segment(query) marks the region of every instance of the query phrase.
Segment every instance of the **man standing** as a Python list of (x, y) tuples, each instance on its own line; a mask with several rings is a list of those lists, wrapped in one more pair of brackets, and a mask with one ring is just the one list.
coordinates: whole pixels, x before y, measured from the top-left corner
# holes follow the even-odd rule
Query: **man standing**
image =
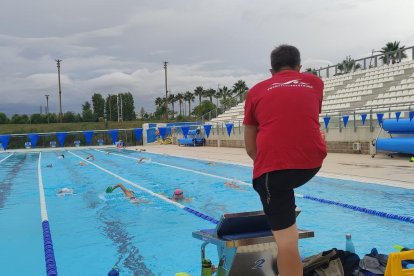
[(308, 182), (319, 170), (326, 155), (326, 146), (320, 134), (319, 114), (321, 110), (323, 94), (323, 83), (321, 79), (311, 74), (300, 73), (300, 54), (297, 48), (289, 45), (280, 45), (271, 52), (271, 78), (257, 84), (248, 92), (245, 104), (244, 131), (246, 150), (249, 156), (254, 160), (253, 179), (253, 187), (259, 195), (278, 247), (277, 262), (280, 276), (296, 276), (304, 274), (298, 248), (298, 231), (296, 225), (294, 189)]

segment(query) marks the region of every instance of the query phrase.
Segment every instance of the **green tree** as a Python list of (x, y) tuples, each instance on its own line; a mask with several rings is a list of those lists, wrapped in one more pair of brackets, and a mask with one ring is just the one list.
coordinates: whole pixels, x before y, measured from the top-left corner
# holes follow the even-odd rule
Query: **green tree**
[(352, 56), (347, 56), (342, 62), (337, 65), (338, 70), (342, 73), (345, 74), (358, 69), (361, 68), (361, 65), (355, 62), (355, 60), (350, 57)]
[(109, 122), (110, 121), (117, 121), (117, 95), (110, 95), (110, 93), (107, 97), (105, 102), (106, 116)]
[(94, 120), (93, 116), (93, 112), (91, 108), (91, 104), (87, 101), (82, 105), (82, 121), (87, 122), (92, 122)]
[(159, 97), (158, 96), (155, 100), (155, 104), (157, 108), (158, 107), (162, 105), (163, 105), (164, 101), (163, 98)]
[(63, 121), (64, 123), (68, 123), (77, 122), (78, 120), (77, 116), (75, 115), (78, 115), (73, 112), (69, 111), (63, 114)]
[(199, 98), (199, 104), (201, 104), (201, 99), (204, 95), (204, 90), (202, 86), (199, 86), (195, 88), (194, 93), (193, 95), (196, 96), (200, 97)]
[(180, 112), (179, 110), (179, 116), (182, 116), (182, 106), (184, 98), (184, 95), (182, 93), (178, 93), (176, 96), (176, 99), (179, 103)]
[(47, 123), (47, 117), (41, 114), (37, 113), (30, 115), (30, 120), (32, 124), (38, 124)]
[(205, 114), (216, 108), (216, 107), (211, 101), (205, 100), (201, 103), (201, 104), (195, 107), (192, 113), (198, 117), (200, 117)]
[(312, 73), (312, 74), (317, 76), (317, 70), (313, 68), (306, 68), (305, 71), (307, 73)]
[(248, 90), (248, 88), (245, 82), (246, 81), (240, 80), (233, 85), (233, 94), (239, 96), (240, 102), (243, 101)]
[(188, 91), (184, 94), (184, 99), (187, 103), (188, 102), (189, 109), (188, 110), (188, 114), (190, 117), (191, 113), (191, 102), (194, 102), (195, 97), (194, 94)]
[[(57, 123), (58, 121), (58, 115), (54, 113), (49, 113), (48, 115), (49, 119), (49, 123)], [(46, 120), (47, 122), (47, 118), (46, 116)]]
[(154, 111), (154, 116), (158, 119), (159, 119), (165, 116), (165, 115), (167, 111), (165, 105), (159, 105), (161, 106), (157, 106), (155, 113)]
[(172, 116), (174, 119), (175, 112), (174, 108), (174, 104), (177, 100), (175, 95), (170, 93), (168, 97), (168, 104), (169, 102), (172, 106)]
[(122, 116), (123, 120), (127, 121), (131, 121), (136, 119), (136, 118), (133, 95), (130, 92), (124, 93), (119, 94), (119, 97), (122, 97)]
[(97, 93), (94, 93), (92, 97), (93, 113), (94, 120), (98, 122), (99, 118), (103, 118), (104, 117), (105, 105), (105, 101), (101, 94)]
[(29, 117), (26, 115), (25, 114), (21, 115), (17, 114), (14, 114), (11, 119), (11, 123), (14, 124), (28, 124), (29, 122)]
[(209, 98), (211, 103), (214, 101), (212, 99), (213, 97), (216, 93), (216, 90), (211, 88), (206, 90), (205, 89), (205, 93), (204, 95)]
[(225, 109), (226, 109), (230, 102), (230, 101), (226, 100), (231, 97), (232, 93), (232, 91), (225, 86), (221, 87), (223, 88), (219, 88), (217, 94), (218, 98), (223, 99), (220, 102), (223, 107), (224, 105)]
[(144, 116), (146, 113), (144, 107), (141, 107), (139, 114), (139, 115), (141, 119), (145, 117)]
[(237, 104), (237, 99), (234, 97), (228, 97), (226, 98), (221, 100), (221, 103), (224, 108), (224, 110), (228, 110), (229, 109)]
[(380, 52), (384, 54), (384, 56), (380, 57), (384, 64), (390, 64), (390, 62), (393, 64), (401, 62), (402, 59), (407, 57), (407, 56), (404, 51), (405, 46), (400, 46), (400, 42), (395, 41), (393, 42), (387, 42), (385, 46), (381, 48)]
[(6, 114), (1, 112), (0, 113), (0, 124), (6, 124), (10, 121), (9, 120)]

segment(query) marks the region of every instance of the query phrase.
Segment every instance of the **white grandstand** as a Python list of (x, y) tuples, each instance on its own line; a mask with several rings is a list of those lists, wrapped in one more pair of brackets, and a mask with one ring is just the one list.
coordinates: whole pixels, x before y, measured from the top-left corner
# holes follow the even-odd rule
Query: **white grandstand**
[[(361, 70), (346, 74), (323, 79), (325, 84), (324, 95), (324, 99), (322, 107), (322, 117), (326, 114), (350, 114), (354, 112), (361, 113), (367, 112), (372, 109), (379, 111), (396, 111), (408, 111), (414, 104), (414, 60), (404, 62), (381, 66), (369, 69)], [(244, 102), (243, 102), (211, 120), (211, 123), (216, 124), (231, 122), (239, 122), (243, 120), (244, 116)]]

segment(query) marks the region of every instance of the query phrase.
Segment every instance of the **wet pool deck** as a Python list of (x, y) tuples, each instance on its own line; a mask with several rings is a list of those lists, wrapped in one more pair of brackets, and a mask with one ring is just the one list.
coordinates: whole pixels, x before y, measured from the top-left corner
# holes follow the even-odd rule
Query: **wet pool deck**
[[(369, 155), (329, 153), (325, 160), (321, 170), (318, 174), (320, 176), (344, 179), (395, 186), (414, 189), (414, 162), (409, 162), (409, 157), (405, 157), (397, 156), (392, 158), (384, 154), (378, 154), (374, 159)], [(212, 161), (226, 162), (251, 166), (253, 163), (247, 155), (243, 148), (207, 147), (181, 147), (174, 145), (151, 145), (143, 147), (132, 147), (129, 149), (146, 149), (147, 152), (201, 159)]]

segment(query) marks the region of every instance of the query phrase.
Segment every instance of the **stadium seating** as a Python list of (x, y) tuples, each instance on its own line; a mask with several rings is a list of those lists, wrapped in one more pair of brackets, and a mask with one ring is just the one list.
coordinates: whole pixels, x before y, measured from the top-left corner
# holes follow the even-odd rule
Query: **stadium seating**
[[(394, 64), (380, 66), (368, 69), (358, 69), (357, 71), (346, 74), (333, 76), (329, 78), (324, 78), (324, 100), (322, 106), (322, 114), (345, 113), (350, 113), (357, 109), (362, 112), (366, 112), (371, 109), (388, 112), (390, 107), (397, 107), (402, 110), (408, 110), (411, 104), (414, 108), (414, 60), (410, 60)], [(239, 104), (210, 121), (214, 124), (221, 123), (242, 121), (244, 117), (244, 102)], [(408, 113), (404, 112), (402, 116)]]

